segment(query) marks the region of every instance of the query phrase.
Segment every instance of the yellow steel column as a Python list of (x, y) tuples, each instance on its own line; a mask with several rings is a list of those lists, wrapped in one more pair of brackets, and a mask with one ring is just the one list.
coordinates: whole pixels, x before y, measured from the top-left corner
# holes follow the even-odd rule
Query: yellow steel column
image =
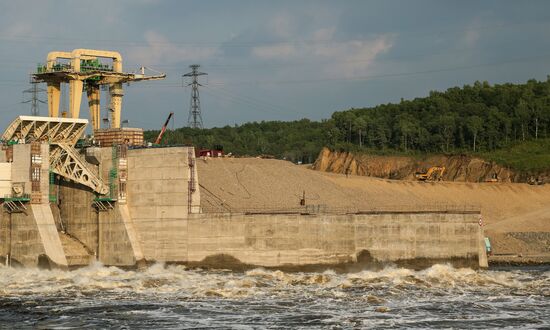
[(61, 92), (61, 84), (58, 82), (48, 82), (47, 84), (48, 104), (48, 108), (49, 116), (52, 117), (58, 117), (59, 115), (59, 108)]
[(112, 83), (109, 89), (111, 97), (110, 110), (111, 108), (111, 128), (120, 128), (121, 114), (122, 99), (124, 92), (123, 93), (122, 83)]
[(82, 96), (83, 85), (83, 81), (79, 80), (71, 80), (69, 83), (70, 96), (69, 107), (70, 118), (79, 118), (79, 114)]
[(96, 130), (100, 128), (100, 91), (99, 86), (95, 85), (87, 85), (87, 91), (88, 103), (90, 111), (90, 116), (92, 124), (93, 129)]

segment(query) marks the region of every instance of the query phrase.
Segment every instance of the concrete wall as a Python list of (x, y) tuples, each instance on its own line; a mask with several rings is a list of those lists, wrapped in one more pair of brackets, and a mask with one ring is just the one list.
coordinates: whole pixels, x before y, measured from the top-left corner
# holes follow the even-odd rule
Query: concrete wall
[(65, 231), (72, 236), (81, 242), (91, 251), (97, 254), (99, 241), (98, 240), (98, 213), (92, 207), (92, 203), (95, 196), (92, 192), (74, 183), (68, 182), (63, 182), (59, 187), (59, 205), (61, 222)]
[(367, 250), (374, 259), (396, 261), (401, 260), (424, 259), (437, 261), (451, 259), (476, 260), (480, 257), (479, 265), (486, 267), (484, 259), (485, 253), (480, 256), (482, 230), (478, 223), (479, 213), (432, 213), (397, 213), (375, 214), (364, 216), (358, 215), (354, 217), (355, 225), (356, 251)]
[[(167, 260), (182, 261), (186, 260), (186, 228), (187, 224), (184, 220), (188, 213), (188, 187), (190, 175), (190, 169), (188, 161), (189, 148), (181, 147), (179, 148), (167, 148), (137, 149), (128, 151), (128, 179), (127, 183), (129, 212), (145, 259), (150, 260)], [(192, 195), (191, 209), (192, 213), (198, 213), (200, 209), (200, 196), (196, 166), (193, 168), (196, 182), (196, 190)], [(191, 151), (194, 158), (194, 151), (191, 147)]]
[[(0, 162), (0, 197), (3, 197), (11, 194), (11, 183), (12, 178), (11, 167), (12, 163)], [(1, 155), (4, 152), (0, 152)]]
[(132, 246), (132, 241), (129, 234), (132, 229), (126, 227), (123, 216), (120, 211), (118, 205), (116, 208), (107, 212), (99, 212), (99, 243), (98, 260), (106, 265), (121, 266), (135, 266), (138, 261), (144, 257), (136, 256)]
[[(7, 213), (2, 207), (2, 241), (0, 254), (5, 257), (10, 253), (12, 263), (28, 266), (34, 266), (38, 264), (48, 267), (52, 266), (66, 268), (67, 262), (54, 219), (49, 204), (49, 148), (47, 144), (42, 144), (40, 150), (42, 161), (40, 168), (40, 194), (39, 198), (30, 202), (34, 204), (23, 202), (20, 206), (20, 212)], [(24, 187), (24, 193), (31, 193), (30, 169), (31, 161), (31, 145), (13, 145), (13, 159), (11, 175), (11, 181), (21, 183)]]
[[(353, 264), (359, 258), (369, 262), (419, 260), (430, 262), (460, 260), (474, 266), (480, 263), (479, 256), (485, 254), (480, 248), (481, 231), (478, 224), (479, 214), (425, 213), (397, 213), (350, 215), (293, 215), (193, 214), (187, 215), (187, 200), (189, 173), (188, 148), (160, 148), (128, 150), (128, 208), (131, 219), (129, 223), (137, 236), (137, 245), (147, 261), (177, 262), (220, 267), (235, 267), (245, 265), (272, 267), (297, 267), (307, 265), (322, 265)], [(200, 204), (200, 196), (196, 192), (193, 196), (193, 205)], [(133, 245), (130, 239), (126, 244)]]
[[(107, 265), (134, 266), (142, 261), (186, 263), (191, 265), (227, 268), (266, 267), (296, 269), (311, 267), (350, 267), (389, 262), (412, 266), (425, 266), (438, 262), (452, 262), (464, 266), (486, 266), (482, 228), (478, 225), (479, 213), (414, 212), (328, 215), (272, 214), (198, 214), (200, 202), (198, 178), (195, 172), (197, 190), (192, 196), (192, 214), (188, 213), (188, 186), (191, 168), (188, 163), (188, 148), (154, 148), (128, 151), (127, 201), (114, 203), (114, 209), (97, 213), (91, 206), (95, 195), (86, 188), (65, 181), (60, 188), (60, 217), (67, 233), (95, 253), (100, 261)], [(11, 252), (13, 260), (24, 265), (36, 265), (42, 255), (57, 265), (67, 265), (66, 257), (46, 195), (42, 204), (29, 205), (27, 213), (2, 213), (0, 227), (0, 256)], [(23, 183), (29, 181), (30, 147), (22, 146), (14, 149), (13, 179)], [(106, 180), (112, 164), (110, 147), (99, 150), (100, 165), (97, 172)]]
[(49, 175), (49, 169), (50, 165), (49, 156), (49, 151), (50, 147), (48, 143), (44, 143), (40, 145), (42, 159), (41, 168), (41, 177), (40, 184), (41, 200), (43, 205), (49, 205), (49, 188), (50, 184)]
[(45, 255), (45, 249), (32, 210), (28, 210), (27, 214), (21, 213), (12, 213), (14, 214), (3, 213), (2, 221), (3, 225), (5, 242), (3, 246), (2, 256), (6, 256), (8, 253), (11, 254), (12, 264), (28, 266), (34, 266), (38, 265), (40, 255)]
[[(368, 263), (377, 262), (401, 262), (413, 266), (422, 262), (428, 264), (444, 261), (455, 262), (461, 265), (476, 266), (487, 266), (480, 258), (481, 230), (478, 224), (479, 214), (437, 213), (387, 213), (381, 214), (347, 215), (236, 215), (198, 216), (188, 219), (187, 236), (188, 242), (187, 263), (209, 263), (209, 258), (217, 259), (218, 267), (230, 267), (232, 263), (243, 263), (257, 266), (272, 267), (319, 265), (332, 265), (354, 263), (359, 259)], [(227, 255), (226, 264), (215, 255)]]
[(49, 259), (51, 261), (50, 266), (56, 266), (64, 268), (68, 267), (67, 260), (65, 254), (57, 229), (49, 203), (44, 203), (42, 204), (31, 204), (32, 212), (34, 216), (34, 223), (38, 230), (45, 254)]
[(29, 144), (21, 145), (23, 144), (13, 145), (13, 151), (12, 176), (12, 183), (23, 183), (25, 193), (31, 193), (30, 169), (31, 163), (31, 159), (30, 155), (31, 145)]
[[(137, 226), (145, 258), (149, 261), (175, 262), (226, 268), (256, 267), (256, 266), (299, 269), (310, 266), (323, 266), (353, 265), (359, 262), (369, 264), (392, 262), (409, 266), (426, 266), (439, 262), (449, 262), (462, 266), (485, 267), (482, 232), (478, 224), (479, 214), (441, 213), (394, 213), (351, 215), (282, 215), (206, 214), (192, 215), (188, 218), (148, 222), (147, 227)], [(145, 227), (146, 232), (140, 232)]]
[[(187, 238), (189, 243), (187, 255), (189, 263), (206, 263), (213, 266), (222, 267), (232, 267), (240, 263), (251, 265), (269, 267), (317, 265), (333, 265), (343, 263), (350, 263), (354, 261), (355, 251), (354, 225), (352, 217), (341, 215), (224, 215), (197, 215), (188, 220)], [(216, 257), (222, 254), (226, 256), (220, 260)]]
[(40, 266), (46, 268), (55, 268), (68, 269), (68, 264), (64, 250), (51, 217), (42, 217), (38, 213), (34, 213), (32, 209), (39, 208), (43, 205), (34, 205), (26, 214), (22, 213), (2, 213), (0, 229), (1, 233), (0, 238), (1, 242), (0, 247), (0, 261), (4, 264), (8, 255), (11, 255), (11, 264), (32, 267)]

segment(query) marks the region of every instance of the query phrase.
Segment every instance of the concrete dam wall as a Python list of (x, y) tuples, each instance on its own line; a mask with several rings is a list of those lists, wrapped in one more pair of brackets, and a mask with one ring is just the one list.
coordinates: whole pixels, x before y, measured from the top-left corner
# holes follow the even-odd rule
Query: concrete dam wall
[[(324, 268), (338, 268), (349, 269), (390, 262), (413, 267), (427, 266), (439, 262), (450, 262), (460, 266), (487, 267), (482, 228), (478, 224), (480, 213), (472, 211), (446, 211), (442, 210), (365, 212), (358, 214), (335, 214), (305, 209), (297, 212), (247, 213), (240, 211), (204, 213), (199, 177), (193, 147), (135, 149), (117, 153), (111, 148), (90, 148), (83, 154), (91, 167), (111, 188), (111, 198), (99, 198), (92, 190), (77, 183), (59, 177), (42, 191), (50, 191), (43, 198), (22, 202), (21, 212), (3, 208), (0, 230), (0, 253), (2, 260), (21, 265), (69, 268), (84, 266), (96, 259), (106, 265), (134, 267), (156, 262), (179, 263), (197, 266), (238, 269), (253, 267), (265, 267), (302, 270)], [(16, 172), (18, 182), (29, 182), (33, 179), (23, 160), (31, 159), (30, 151), (22, 145), (14, 145), (12, 167), (27, 168)], [(45, 167), (41, 184), (45, 187), (50, 180)], [(42, 147), (45, 157), (48, 147)]]
[(484, 261), (479, 258), (482, 238), (478, 223), (479, 214), (467, 213), (426, 213), (413, 214), (397, 213), (384, 213), (341, 215), (266, 215), (252, 214), (248, 215), (224, 214), (206, 216), (198, 215), (186, 219), (187, 235), (185, 241), (187, 249), (187, 262), (193, 264), (215, 266), (221, 262), (223, 267), (236, 268), (247, 265), (278, 268), (301, 269), (311, 269), (317, 266), (343, 266), (347, 268), (359, 264), (363, 266), (373, 263), (381, 263), (392, 262), (405, 265), (420, 266), (445, 261), (464, 266), (477, 267)]

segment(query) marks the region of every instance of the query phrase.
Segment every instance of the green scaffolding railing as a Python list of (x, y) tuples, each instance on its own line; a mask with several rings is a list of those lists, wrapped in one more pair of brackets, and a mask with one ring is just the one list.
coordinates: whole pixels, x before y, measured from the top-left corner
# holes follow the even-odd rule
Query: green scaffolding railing
[(118, 153), (117, 146), (115, 145), (113, 146), (112, 147), (112, 167), (109, 172), (109, 185), (110, 189), (109, 196), (112, 200), (116, 199), (117, 195), (117, 191), (118, 185), (117, 186), (118, 170)]
[(53, 203), (57, 202), (57, 196), (55, 188), (55, 173), (50, 170), (49, 173), (49, 201)]
[(23, 194), (20, 196), (15, 197), (11, 195), (5, 195), (3, 199), (6, 202), (12, 201), (29, 202), (31, 198), (30, 199), (30, 194)]

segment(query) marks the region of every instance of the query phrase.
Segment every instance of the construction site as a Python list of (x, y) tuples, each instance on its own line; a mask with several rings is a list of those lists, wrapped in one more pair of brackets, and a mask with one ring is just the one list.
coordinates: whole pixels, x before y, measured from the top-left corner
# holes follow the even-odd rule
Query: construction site
[[(121, 54), (110, 51), (76, 49), (70, 52), (51, 52), (33, 75), (37, 82), (47, 83), (49, 116), (19, 116), (3, 131), (0, 158), (0, 194), (2, 201), (0, 224), (0, 260), (7, 265), (71, 269), (98, 261), (105, 265), (134, 268), (157, 262), (185, 264), (190, 266), (237, 269), (260, 267), (292, 270), (338, 268), (347, 270), (390, 263), (417, 268), (444, 262), (476, 268), (488, 266), (485, 228), (490, 234), (494, 248), (511, 254), (521, 248), (534, 254), (544, 253), (546, 238), (528, 239), (516, 226), (518, 217), (535, 232), (546, 212), (550, 187), (505, 183), (444, 182), (445, 168), (434, 168), (417, 175), (416, 180), (392, 180), (326, 170), (321, 153), (317, 170), (276, 159), (212, 157), (211, 153), (200, 154), (191, 146), (145, 146), (142, 128), (120, 127), (124, 83), (164, 79), (165, 74), (127, 73), (123, 71)], [(99, 113), (102, 85), (110, 96), (110, 127), (102, 128)], [(82, 91), (87, 92), (93, 143), (81, 143), (89, 120), (80, 117)], [(59, 113), (61, 84), (69, 84), (69, 113)]]

